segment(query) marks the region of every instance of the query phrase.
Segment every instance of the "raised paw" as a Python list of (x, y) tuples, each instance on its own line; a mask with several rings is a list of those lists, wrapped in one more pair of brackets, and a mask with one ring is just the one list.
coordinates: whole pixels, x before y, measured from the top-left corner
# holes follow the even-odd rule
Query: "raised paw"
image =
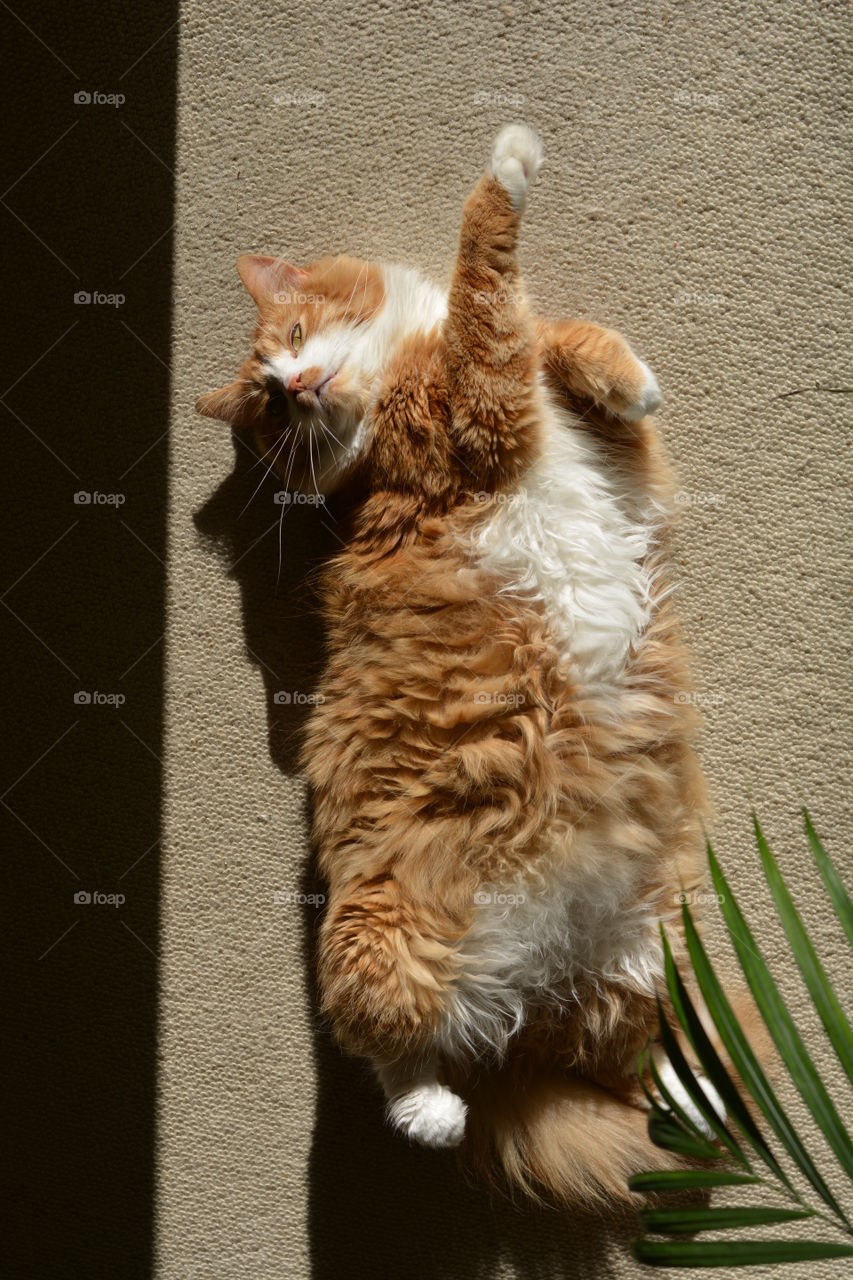
[(393, 1126), (410, 1138), (425, 1146), (433, 1148), (451, 1148), (459, 1145), (464, 1135), (467, 1108), (465, 1102), (445, 1086), (435, 1081), (420, 1084), (392, 1099), (388, 1105), (388, 1117)]
[(508, 190), (514, 208), (521, 209), (525, 203), (528, 187), (536, 178), (542, 163), (543, 153), (541, 140), (534, 130), (524, 125), (514, 124), (503, 128), (495, 140), (489, 172)]
[(638, 360), (642, 375), (642, 380), (637, 390), (636, 397), (625, 406), (618, 409), (618, 416), (627, 421), (634, 422), (638, 421), (650, 414), (655, 412), (662, 402), (662, 397), (659, 386), (654, 374), (645, 362)]

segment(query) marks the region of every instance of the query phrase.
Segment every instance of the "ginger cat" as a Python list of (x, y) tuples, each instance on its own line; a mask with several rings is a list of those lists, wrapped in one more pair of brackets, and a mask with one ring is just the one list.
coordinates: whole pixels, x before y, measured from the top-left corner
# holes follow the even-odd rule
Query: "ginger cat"
[[(638, 1052), (657, 1029), (656, 997), (665, 996), (658, 922), (677, 937), (680, 891), (696, 883), (704, 789), (693, 752), (686, 667), (668, 591), (667, 527), (672, 485), (650, 414), (661, 401), (655, 378), (620, 335), (584, 321), (547, 322), (530, 315), (519, 273), (517, 248), (526, 196), (541, 164), (541, 143), (525, 126), (509, 126), (497, 137), (489, 168), (466, 201), (451, 286), (446, 292), (408, 268), (337, 257), (300, 269), (274, 258), (244, 255), (237, 267), (259, 310), (254, 346), (235, 382), (200, 399), (198, 411), (246, 430), (283, 481), (322, 495), (346, 491), (350, 522), (343, 549), (325, 570), (323, 600), (330, 655), (303, 754), (315, 804), (314, 837), (329, 891), (318, 960), (324, 1010), (343, 1046), (372, 1060), (387, 1096), (389, 1121), (412, 1139), (435, 1147), (459, 1146), (495, 1180), (564, 1202), (625, 1195), (629, 1173), (671, 1160), (649, 1144), (636, 1070)], [(685, 1101), (670, 1068), (669, 1086)]]

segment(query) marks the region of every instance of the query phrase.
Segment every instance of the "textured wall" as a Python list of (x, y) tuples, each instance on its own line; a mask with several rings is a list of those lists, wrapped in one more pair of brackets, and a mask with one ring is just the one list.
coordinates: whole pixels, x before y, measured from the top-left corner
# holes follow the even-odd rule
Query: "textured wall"
[[(276, 689), (311, 695), (320, 647), (304, 577), (335, 537), (307, 511), (287, 515), (280, 558), (272, 484), (260, 484), (260, 470), (237, 458), (227, 430), (193, 416), (195, 395), (229, 378), (244, 352), (252, 314), (233, 267), (241, 250), (276, 251), (299, 262), (330, 250), (411, 261), (445, 279), (454, 253), (461, 200), (486, 161), (495, 129), (512, 117), (533, 122), (545, 139), (546, 167), (530, 202), (522, 250), (532, 297), (545, 313), (587, 315), (623, 328), (656, 370), (668, 401), (661, 424), (683, 480), (682, 598), (707, 717), (702, 749), (716, 798), (718, 847), (759, 929), (771, 919), (747, 836), (750, 791), (799, 890), (804, 913), (842, 983), (844, 951), (830, 926), (796, 823), (803, 797), (840, 861), (849, 845), (846, 585), (846, 396), (807, 388), (851, 386), (845, 233), (849, 172), (842, 151), (843, 116), (849, 107), (847, 20), (843, 4), (544, 3), (395, 4), (385, 0), (243, 5), (185, 3), (179, 90), (175, 367), (170, 535), (158, 1228), (159, 1275), (171, 1278), (625, 1276), (637, 1273), (625, 1251), (631, 1218), (609, 1224), (491, 1206), (441, 1155), (409, 1150), (382, 1128), (378, 1094), (362, 1068), (341, 1058), (316, 1020), (305, 959), (316, 908), (273, 903), (274, 892), (308, 893), (305, 794), (294, 768), (293, 743), (303, 708), (273, 704)], [(798, 991), (785, 950), (772, 928), (767, 943), (787, 991)]]

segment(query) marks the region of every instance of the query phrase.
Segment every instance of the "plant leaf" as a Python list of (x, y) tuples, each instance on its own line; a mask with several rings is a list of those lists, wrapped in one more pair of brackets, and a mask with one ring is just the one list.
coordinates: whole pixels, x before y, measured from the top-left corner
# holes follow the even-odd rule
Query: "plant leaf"
[(772, 978), (754, 937), (709, 843), (707, 849), (712, 878), (719, 897), (721, 910), (742, 969), (757, 1005), (793, 1081), (846, 1173), (853, 1181), (853, 1144), (821, 1079), (813, 1064), (790, 1014)]
[[(815, 1166), (801, 1139), (775, 1095), (725, 995), (685, 905), (682, 909), (685, 936), (695, 976), (710, 1014), (735, 1067), (754, 1100), (790, 1156), (821, 1198), (845, 1225), (849, 1225), (843, 1212)], [(792, 1184), (785, 1174), (781, 1173), (782, 1182), (793, 1192)]]
[(657, 1146), (692, 1159), (705, 1160), (720, 1160), (723, 1154), (716, 1146), (686, 1130), (674, 1117), (672, 1113), (663, 1110), (655, 1104), (649, 1112), (648, 1129), (650, 1140)]
[(853, 1256), (853, 1246), (839, 1242), (794, 1240), (706, 1241), (658, 1241), (641, 1239), (633, 1245), (634, 1256), (642, 1263), (655, 1266), (694, 1268), (755, 1266), (830, 1259)]
[(660, 1096), (660, 1100), (650, 1093), (646, 1095), (652, 1103), (659, 1106), (661, 1098), (665, 1106), (661, 1110), (674, 1116), (684, 1128), (696, 1137), (704, 1141), (707, 1140), (707, 1136), (697, 1124), (693, 1118), (689, 1116), (664, 1083), (654, 1060), (650, 1059), (649, 1068), (652, 1079)]
[[(661, 1042), (668, 1059), (680, 1081), (694, 1103), (713, 1131), (716, 1137), (739, 1163), (750, 1169), (750, 1164), (740, 1147), (724, 1123), (720, 1119), (709, 1102), (684, 1055), (668, 1023), (660, 1000), (658, 1000), (658, 1008)], [(655, 1082), (661, 1089), (660, 1078), (652, 1060), (650, 1064)], [(684, 1118), (683, 1108), (679, 1107), (677, 1112)], [(672, 1105), (671, 1097), (667, 1095), (667, 1101)]]
[(685, 1169), (650, 1171), (633, 1175), (629, 1180), (629, 1188), (633, 1191), (641, 1193), (656, 1193), (686, 1191), (694, 1189), (762, 1183), (762, 1179), (756, 1175), (713, 1169)]
[(718, 1054), (708, 1035), (677, 968), (668, 939), (664, 933), (663, 944), (667, 983), (674, 1010), (701, 1065), (726, 1106), (728, 1114), (737, 1124), (754, 1149), (774, 1175), (784, 1183), (785, 1175), (745, 1104), (738, 1089)]
[(747, 1227), (777, 1224), (806, 1219), (814, 1216), (813, 1211), (765, 1206), (733, 1206), (711, 1207), (700, 1206), (693, 1208), (677, 1208), (645, 1209), (638, 1212), (643, 1230), (665, 1234), (692, 1234), (708, 1230), (729, 1230)]
[(757, 817), (753, 812), (753, 825), (765, 876), (790, 943), (796, 961), (835, 1052), (849, 1079), (853, 1084), (853, 1031), (822, 965), (792, 899), (773, 854), (760, 827)]
[(841, 880), (837, 873), (833, 864), (813, 826), (807, 809), (802, 809), (807, 836), (821, 875), (848, 941), (853, 949), (853, 905)]

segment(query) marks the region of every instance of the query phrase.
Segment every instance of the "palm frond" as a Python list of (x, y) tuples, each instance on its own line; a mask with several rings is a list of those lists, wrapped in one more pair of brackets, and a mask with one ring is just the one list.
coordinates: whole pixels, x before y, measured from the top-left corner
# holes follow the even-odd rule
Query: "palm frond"
[(787, 1264), (809, 1261), (818, 1261), (853, 1256), (853, 1247), (841, 1242), (792, 1240), (708, 1241), (704, 1240), (678, 1241), (665, 1240), (659, 1241), (643, 1238), (634, 1243), (633, 1252), (639, 1261), (651, 1266), (689, 1268), (755, 1267), (760, 1265)]
[(848, 894), (812, 824), (808, 810), (804, 808), (803, 813), (807, 837), (826, 888), (851, 947), (853, 949), (853, 905)]
[(849, 1079), (853, 1084), (853, 1030), (820, 961), (782, 876), (775, 858), (758, 822), (757, 816), (753, 813), (753, 825), (765, 876), (796, 961), (832, 1045)]
[[(704, 1122), (704, 1126), (667, 1089), (651, 1051), (642, 1055), (638, 1070), (650, 1105), (649, 1131), (652, 1141), (700, 1167), (638, 1173), (629, 1182), (632, 1191), (651, 1195), (757, 1184), (781, 1194), (794, 1205), (769, 1204), (646, 1208), (639, 1213), (643, 1230), (664, 1237), (782, 1225), (817, 1218), (844, 1236), (834, 1240), (782, 1239), (685, 1240), (642, 1237), (635, 1245), (635, 1256), (646, 1265), (679, 1268), (743, 1267), (853, 1257), (853, 1229), (839, 1201), (783, 1107), (731, 1006), (685, 901), (682, 906), (684, 937), (696, 984), (722, 1043), (740, 1079), (739, 1088), (716, 1048), (676, 964), (668, 938), (663, 937), (666, 980), (672, 1009), (699, 1067), (727, 1107), (725, 1123), (714, 1111), (664, 1012), (659, 1006), (660, 1041), (679, 1082)], [(845, 1173), (853, 1180), (853, 1142), (772, 976), (713, 849), (707, 844), (709, 867), (726, 928), (756, 1006), (793, 1081)], [(754, 835), (763, 872), (795, 960), (831, 1044), (848, 1078), (853, 1082), (853, 1030), (798, 911), (757, 818), (753, 815)], [(853, 905), (805, 809), (805, 832), (825, 887), (848, 939), (853, 947)], [(744, 1099), (744, 1091), (792, 1164), (825, 1207), (809, 1205), (783, 1166)], [(766, 1173), (748, 1159), (752, 1152), (759, 1157)], [(658, 1095), (644, 1082), (648, 1072)], [(713, 1141), (702, 1131), (705, 1126), (713, 1132)]]

